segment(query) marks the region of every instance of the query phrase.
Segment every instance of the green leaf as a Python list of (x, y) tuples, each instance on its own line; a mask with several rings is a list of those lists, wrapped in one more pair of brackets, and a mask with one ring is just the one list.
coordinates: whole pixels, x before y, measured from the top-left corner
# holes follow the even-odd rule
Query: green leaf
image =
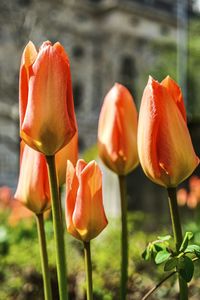
[(149, 260), (150, 258), (150, 252), (148, 248), (149, 247), (147, 247), (142, 254), (142, 258), (145, 260)]
[(168, 260), (166, 262), (164, 267), (164, 271), (169, 271), (173, 269), (177, 266), (177, 258), (173, 257)]
[[(184, 257), (180, 257), (183, 259), (180, 266), (178, 266), (178, 269), (179, 273), (183, 279), (187, 282), (190, 282), (193, 276), (194, 270), (194, 266), (193, 262), (189, 257), (185, 256)], [(181, 265), (181, 269), (180, 267)]]
[(171, 235), (167, 234), (169, 235), (158, 236), (158, 239), (164, 242), (167, 241), (168, 241), (172, 238)]
[(167, 260), (171, 255), (171, 253), (169, 253), (166, 249), (162, 251), (160, 251), (158, 252), (155, 258), (155, 262), (156, 264), (160, 264)]
[(195, 252), (196, 257), (200, 259), (200, 252), (195, 250), (194, 252)]
[(156, 243), (155, 245), (154, 243), (154, 248), (156, 252), (159, 252), (165, 249), (165, 247), (160, 245)]
[(191, 253), (196, 252), (194, 251), (200, 252), (200, 246), (198, 245), (192, 244), (194, 245), (188, 245), (184, 252), (188, 252)]
[(192, 236), (193, 238), (193, 233), (191, 232), (186, 232), (182, 243), (180, 247), (179, 251), (182, 252), (187, 248), (189, 240), (191, 240)]

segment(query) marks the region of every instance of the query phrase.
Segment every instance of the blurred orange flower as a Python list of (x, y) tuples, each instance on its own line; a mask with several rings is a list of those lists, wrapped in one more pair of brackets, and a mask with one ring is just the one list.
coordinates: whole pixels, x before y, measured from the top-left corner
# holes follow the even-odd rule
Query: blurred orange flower
[(45, 210), (49, 209), (51, 205), (50, 198), (50, 194), (48, 176), (46, 163), (44, 155), (34, 150), (27, 145), (24, 146), (23, 141), (21, 144), (21, 158), (20, 171), (17, 189), (14, 198), (24, 204), (28, 208), (32, 211), (37, 214), (43, 213)]

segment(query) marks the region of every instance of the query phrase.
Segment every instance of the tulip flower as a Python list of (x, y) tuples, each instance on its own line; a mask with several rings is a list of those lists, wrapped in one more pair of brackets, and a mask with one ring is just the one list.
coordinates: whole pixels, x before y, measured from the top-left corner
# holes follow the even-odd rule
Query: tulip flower
[(49, 156), (54, 154), (68, 143), (76, 132), (76, 125), (73, 100), (71, 79), (69, 61), (68, 57), (63, 47), (58, 42), (53, 45), (48, 41), (43, 43), (38, 52), (32, 42), (28, 43), (24, 50), (21, 63), (20, 74), (19, 94), (20, 108), (20, 136), (30, 147)]
[(115, 84), (105, 97), (103, 105), (100, 113), (98, 129), (98, 143), (99, 155), (102, 160), (108, 168), (115, 172), (119, 175), (125, 175), (132, 171), (138, 164), (137, 141), (137, 113), (135, 105), (132, 97), (128, 90), (122, 84), (115, 83)]
[(102, 193), (102, 174), (99, 167), (95, 161), (91, 161), (88, 165), (84, 160), (78, 160), (76, 167), (75, 169), (73, 165), (70, 161), (67, 162), (66, 183), (66, 218), (67, 228), (68, 232), (78, 239), (87, 242), (94, 238), (105, 228), (107, 224), (107, 220), (105, 214), (103, 206)]
[(66, 146), (56, 153), (55, 158), (56, 167), (57, 171), (59, 186), (62, 186), (66, 181), (66, 174), (67, 160), (70, 160), (74, 166), (75, 166), (78, 159), (78, 132), (76, 132), (76, 133), (71, 140)]
[(17, 189), (14, 198), (22, 203), (29, 209), (36, 214), (40, 214), (49, 209), (51, 205), (50, 200), (50, 194), (47, 169), (45, 158), (42, 154), (34, 150), (22, 142), (21, 145), (21, 158), (19, 179)]
[(146, 175), (154, 182), (168, 188), (175, 187), (190, 175), (198, 165), (199, 160), (195, 153), (187, 126), (185, 108), (181, 91), (177, 84), (169, 77), (166, 78), (160, 83), (150, 77), (147, 85), (144, 91), (139, 115), (138, 132), (138, 152), (141, 165)]

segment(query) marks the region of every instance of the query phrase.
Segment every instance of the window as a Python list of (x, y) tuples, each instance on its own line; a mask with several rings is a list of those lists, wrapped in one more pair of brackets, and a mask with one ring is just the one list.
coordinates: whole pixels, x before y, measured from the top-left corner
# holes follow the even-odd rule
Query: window
[(81, 105), (83, 97), (83, 88), (81, 83), (75, 83), (73, 87), (73, 89), (74, 103), (75, 109), (78, 109)]

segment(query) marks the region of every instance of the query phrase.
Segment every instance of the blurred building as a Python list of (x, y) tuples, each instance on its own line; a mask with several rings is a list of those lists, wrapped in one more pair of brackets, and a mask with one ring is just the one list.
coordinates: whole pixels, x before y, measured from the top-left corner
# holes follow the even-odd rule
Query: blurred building
[(60, 41), (68, 52), (71, 62), (75, 107), (78, 120), (81, 150), (94, 144), (96, 140), (98, 117), (103, 97), (117, 80), (127, 86), (133, 94), (137, 103), (139, 104), (141, 95), (140, 85), (145, 86), (141, 75), (144, 69), (155, 61), (156, 56), (150, 45), (155, 42), (162, 43), (169, 42), (176, 43), (177, 25), (176, 17), (177, 3), (172, 0), (124, 0), (120, 1), (114, 0), (55, 0), (47, 1), (25, 0), (0, 0), (0, 40), (1, 44), (0, 51), (0, 144), (0, 186), (5, 184), (15, 187), (18, 170), (18, 149), (19, 145), (18, 126), (18, 73), (22, 51), (26, 43), (31, 40), (38, 46), (45, 40)]

